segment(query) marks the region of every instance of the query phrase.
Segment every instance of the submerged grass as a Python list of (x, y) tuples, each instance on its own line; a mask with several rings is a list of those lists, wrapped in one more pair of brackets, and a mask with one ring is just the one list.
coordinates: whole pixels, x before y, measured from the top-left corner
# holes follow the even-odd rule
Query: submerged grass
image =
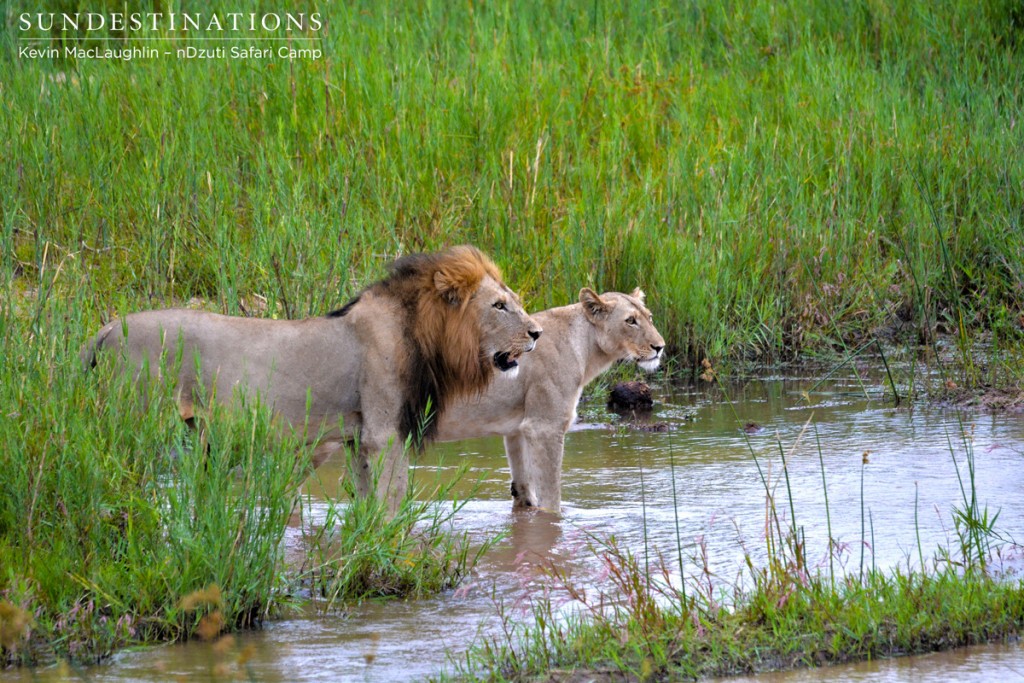
[[(975, 480), (975, 458), (972, 433), (961, 423), (959, 436), (948, 436), (951, 462), (963, 498), (952, 508), (956, 546), (937, 548), (929, 566), (918, 540), (919, 565), (880, 570), (864, 550), (875, 547), (873, 527), (864, 515), (862, 468), (860, 565), (838, 575), (834, 561), (842, 556), (841, 544), (833, 537), (821, 441), (813, 428), (824, 491), (828, 563), (809, 564), (803, 528), (797, 521), (786, 453), (780, 441), (781, 471), (776, 478), (785, 483), (785, 512), (780, 514), (772, 484), (748, 440), (765, 491), (765, 560), (759, 561), (744, 547), (745, 574), (733, 584), (717, 584), (704, 554), (690, 559), (701, 571), (687, 577), (677, 523), (677, 564), (659, 553), (653, 562), (645, 531), (642, 556), (610, 539), (591, 537), (590, 551), (599, 559), (606, 582), (603, 586), (581, 585), (552, 562), (546, 563), (547, 589), (532, 598), (532, 613), (523, 620), (502, 609), (502, 634), (481, 639), (445, 677), (460, 680), (513, 681), (614, 680), (677, 680), (818, 666), (922, 653), (1019, 637), (1024, 628), (1024, 579), (992, 573), (989, 561), (1005, 548), (1020, 548), (996, 526), (999, 515), (980, 503)], [(712, 365), (705, 363), (705, 379), (718, 378)]]

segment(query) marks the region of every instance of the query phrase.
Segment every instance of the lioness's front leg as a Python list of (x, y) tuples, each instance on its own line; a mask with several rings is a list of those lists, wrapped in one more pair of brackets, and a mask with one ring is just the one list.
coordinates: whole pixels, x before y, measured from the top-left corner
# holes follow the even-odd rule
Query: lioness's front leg
[(334, 454), (345, 447), (345, 442), (339, 439), (337, 440), (325, 440), (317, 443), (311, 456), (311, 465), (314, 470), (319, 468), (325, 462)]
[(529, 484), (529, 478), (526, 473), (524, 462), (526, 446), (525, 438), (520, 433), (504, 436), (505, 451), (510, 468), (512, 481), (511, 486), (511, 494), (513, 498), (513, 509), (536, 507), (535, 496)]
[(535, 507), (555, 512), (560, 511), (561, 495), (561, 470), (564, 448), (564, 432), (538, 421), (527, 420), (518, 434), (506, 438), (505, 443), (513, 481), (514, 508)]

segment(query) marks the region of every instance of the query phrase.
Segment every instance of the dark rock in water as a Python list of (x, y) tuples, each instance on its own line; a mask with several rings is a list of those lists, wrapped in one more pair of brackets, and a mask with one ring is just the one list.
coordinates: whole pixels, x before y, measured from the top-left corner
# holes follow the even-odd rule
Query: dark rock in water
[(644, 410), (649, 410), (654, 406), (650, 388), (646, 383), (638, 381), (631, 381), (618, 383), (612, 387), (609, 397), (608, 404), (609, 409), (617, 411)]

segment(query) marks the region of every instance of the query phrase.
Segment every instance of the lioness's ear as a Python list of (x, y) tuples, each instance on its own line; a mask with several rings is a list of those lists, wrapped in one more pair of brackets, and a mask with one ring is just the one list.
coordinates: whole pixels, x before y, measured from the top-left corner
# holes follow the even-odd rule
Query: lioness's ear
[(633, 290), (631, 294), (632, 297), (638, 299), (642, 304), (645, 300), (645, 293), (638, 287)]
[(580, 302), (588, 319), (595, 320), (603, 318), (610, 312), (611, 308), (599, 295), (592, 290), (585, 287), (580, 290), (579, 297)]

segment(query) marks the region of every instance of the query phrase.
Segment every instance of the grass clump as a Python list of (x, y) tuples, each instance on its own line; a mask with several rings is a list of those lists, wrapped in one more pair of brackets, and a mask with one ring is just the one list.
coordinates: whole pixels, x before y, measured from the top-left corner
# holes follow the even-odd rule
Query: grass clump
[(360, 498), (355, 491), (355, 476), (351, 467), (340, 483), (348, 503), (327, 500), (324, 521), (313, 523), (304, 541), (307, 551), (307, 566), (301, 572), (301, 580), (310, 587), (314, 600), (321, 609), (330, 610), (367, 599), (426, 596), (456, 587), (478, 560), (500, 537), (486, 540), (471, 554), (468, 536), (453, 529), (453, 519), (467, 502), (458, 500), (454, 491), (465, 472), (465, 466), (452, 478), (429, 491), (412, 480), (409, 493), (396, 513), (389, 512), (387, 503), (372, 497)]
[[(30, 616), (15, 638), (6, 632), (0, 662), (32, 664), (58, 657), (78, 661), (97, 661), (124, 644), (190, 637), (206, 616), (215, 611), (224, 629), (256, 625), (276, 610), (281, 596), (280, 541), (301, 477), (298, 471), (295, 440), (278, 439), (267, 410), (214, 411), (201, 432), (188, 432), (176, 415), (169, 387), (143, 397), (130, 378), (103, 371), (86, 375), (67, 340), (81, 338), (72, 321), (53, 315), (42, 316), (35, 334), (4, 308), (4, 327), (23, 333), (8, 336), (5, 362), (0, 370), (0, 404), (5, 406), (0, 436), (0, 604)], [(215, 587), (219, 599), (188, 609), (181, 606), (185, 596)], [(13, 619), (4, 617), (5, 630)]]
[(558, 681), (571, 674), (631, 680), (680, 680), (833, 664), (929, 652), (1007, 638), (1024, 630), (1024, 586), (1004, 583), (978, 572), (963, 573), (950, 565), (935, 574), (870, 571), (862, 578), (850, 577), (835, 585), (826, 577), (772, 569), (755, 572), (753, 586), (728, 596), (701, 594), (692, 586), (685, 592), (670, 586), (668, 567), (660, 565), (658, 576), (648, 576), (641, 561), (630, 553), (608, 543), (594, 546), (615, 589), (595, 597), (554, 575), (557, 585), (580, 603), (580, 612), (567, 616), (548, 601), (536, 602), (531, 625), (521, 629), (506, 615), (504, 635), (476, 645), (452, 677), (461, 680), (514, 681)]
[[(533, 611), (525, 625), (508, 613), (503, 614), (504, 633), (477, 644), (449, 677), (459, 680), (514, 681), (559, 681), (573, 674), (620, 680), (680, 680), (816, 666), (923, 653), (1005, 639), (1024, 631), (1024, 583), (1002, 581), (977, 568), (946, 562), (935, 572), (867, 569), (862, 575), (836, 579), (810, 570), (790, 552), (797, 547), (791, 536), (788, 551), (776, 550), (765, 568), (754, 568), (748, 557), (748, 587), (715, 587), (710, 572), (680, 586), (678, 576), (664, 559), (651, 564), (612, 542), (595, 542), (590, 548), (598, 556), (611, 587), (596, 592), (583, 589), (551, 565), (548, 569), (552, 592), (533, 603)], [(570, 612), (550, 596), (561, 594), (574, 601)]]

